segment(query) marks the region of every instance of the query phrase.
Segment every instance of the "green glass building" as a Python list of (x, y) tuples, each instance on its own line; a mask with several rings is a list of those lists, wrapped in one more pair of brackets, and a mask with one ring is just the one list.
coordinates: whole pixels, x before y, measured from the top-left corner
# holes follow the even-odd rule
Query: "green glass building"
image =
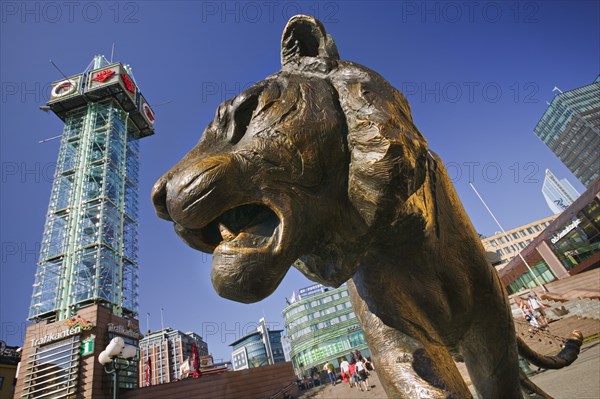
[(536, 134), (587, 188), (600, 177), (600, 74), (592, 84), (563, 92), (555, 96), (534, 130)]
[(282, 311), (291, 347), (290, 357), (297, 375), (301, 376), (306, 374), (312, 367), (317, 367), (320, 371), (325, 362), (330, 361), (334, 366), (339, 367), (339, 359), (347, 356), (358, 349), (365, 356), (370, 356), (365, 337), (354, 312), (346, 283), (335, 289), (316, 284), (296, 291), (288, 301), (289, 305)]

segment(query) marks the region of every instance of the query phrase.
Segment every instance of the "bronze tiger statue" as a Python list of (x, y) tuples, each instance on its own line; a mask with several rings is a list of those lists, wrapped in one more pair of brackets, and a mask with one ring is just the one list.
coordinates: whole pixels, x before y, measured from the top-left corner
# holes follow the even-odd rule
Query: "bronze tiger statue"
[(464, 360), (479, 398), (549, 397), (519, 371), (517, 351), (542, 368), (561, 368), (575, 361), (583, 338), (576, 331), (557, 356), (542, 356), (530, 350), (515, 334), (509, 300), (496, 272), (487, 260), (482, 244), (463, 208), (440, 159), (428, 149), (427, 141), (415, 126), (405, 97), (374, 71), (360, 65), (340, 59), (335, 43), (318, 20), (301, 15), (291, 18), (283, 32), (281, 53), (282, 69), (220, 105), (198, 144), (154, 185), (153, 199), (158, 216), (173, 222), (176, 232), (190, 247), (212, 254), (211, 282), (220, 296), (244, 303), (258, 302), (274, 291), (292, 264), (310, 279), (334, 288), (347, 281), (355, 310), (376, 363), (378, 375), (389, 398), (467, 398), (472, 396), (452, 359)]

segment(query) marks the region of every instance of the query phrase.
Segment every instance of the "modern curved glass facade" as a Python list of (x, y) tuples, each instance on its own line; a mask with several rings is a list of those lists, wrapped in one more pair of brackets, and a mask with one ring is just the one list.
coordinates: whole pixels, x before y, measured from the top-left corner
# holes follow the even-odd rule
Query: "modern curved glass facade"
[[(329, 289), (320, 285), (315, 285), (301, 290), (299, 295), (294, 294), (289, 306), (284, 309), (283, 313), (289, 338), (291, 343), (290, 357), (297, 374), (304, 374), (304, 370), (314, 367), (320, 368), (326, 361), (331, 361), (335, 366), (339, 366), (337, 359), (344, 357), (352, 351), (359, 350), (365, 355), (370, 355), (364, 335), (353, 309), (346, 284), (336, 289)], [(303, 291), (310, 294), (303, 295)]]
[[(282, 363), (286, 361), (281, 340), (281, 334), (283, 330), (268, 330), (268, 341), (266, 346), (261, 330), (247, 335), (231, 344), (233, 348), (232, 355), (232, 363), (234, 370), (238, 370), (264, 366), (271, 364)], [(268, 359), (272, 355), (272, 362)]]

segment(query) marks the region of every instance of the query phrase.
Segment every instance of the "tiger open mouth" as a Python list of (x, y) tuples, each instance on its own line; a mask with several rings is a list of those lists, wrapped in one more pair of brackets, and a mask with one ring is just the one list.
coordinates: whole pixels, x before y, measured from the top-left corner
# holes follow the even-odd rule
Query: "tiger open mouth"
[(279, 218), (273, 210), (267, 206), (262, 204), (245, 204), (228, 210), (210, 222), (200, 230), (203, 241), (214, 251), (218, 247), (259, 248), (268, 246), (274, 239), (278, 239), (280, 234), (280, 227), (281, 223)]

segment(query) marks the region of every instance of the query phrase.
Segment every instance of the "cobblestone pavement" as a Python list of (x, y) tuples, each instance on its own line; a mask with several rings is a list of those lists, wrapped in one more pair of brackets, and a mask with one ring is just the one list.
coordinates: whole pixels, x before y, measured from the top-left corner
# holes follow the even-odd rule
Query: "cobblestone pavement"
[[(578, 359), (569, 367), (559, 370), (549, 370), (541, 372), (530, 379), (556, 399), (600, 399), (600, 341), (584, 345)], [(327, 385), (309, 390), (299, 398), (306, 399), (310, 398), (321, 399), (380, 399), (388, 398), (381, 386), (376, 372), (371, 372), (369, 379), (370, 391), (361, 391), (356, 388), (350, 388), (347, 384), (338, 382), (335, 386)]]

